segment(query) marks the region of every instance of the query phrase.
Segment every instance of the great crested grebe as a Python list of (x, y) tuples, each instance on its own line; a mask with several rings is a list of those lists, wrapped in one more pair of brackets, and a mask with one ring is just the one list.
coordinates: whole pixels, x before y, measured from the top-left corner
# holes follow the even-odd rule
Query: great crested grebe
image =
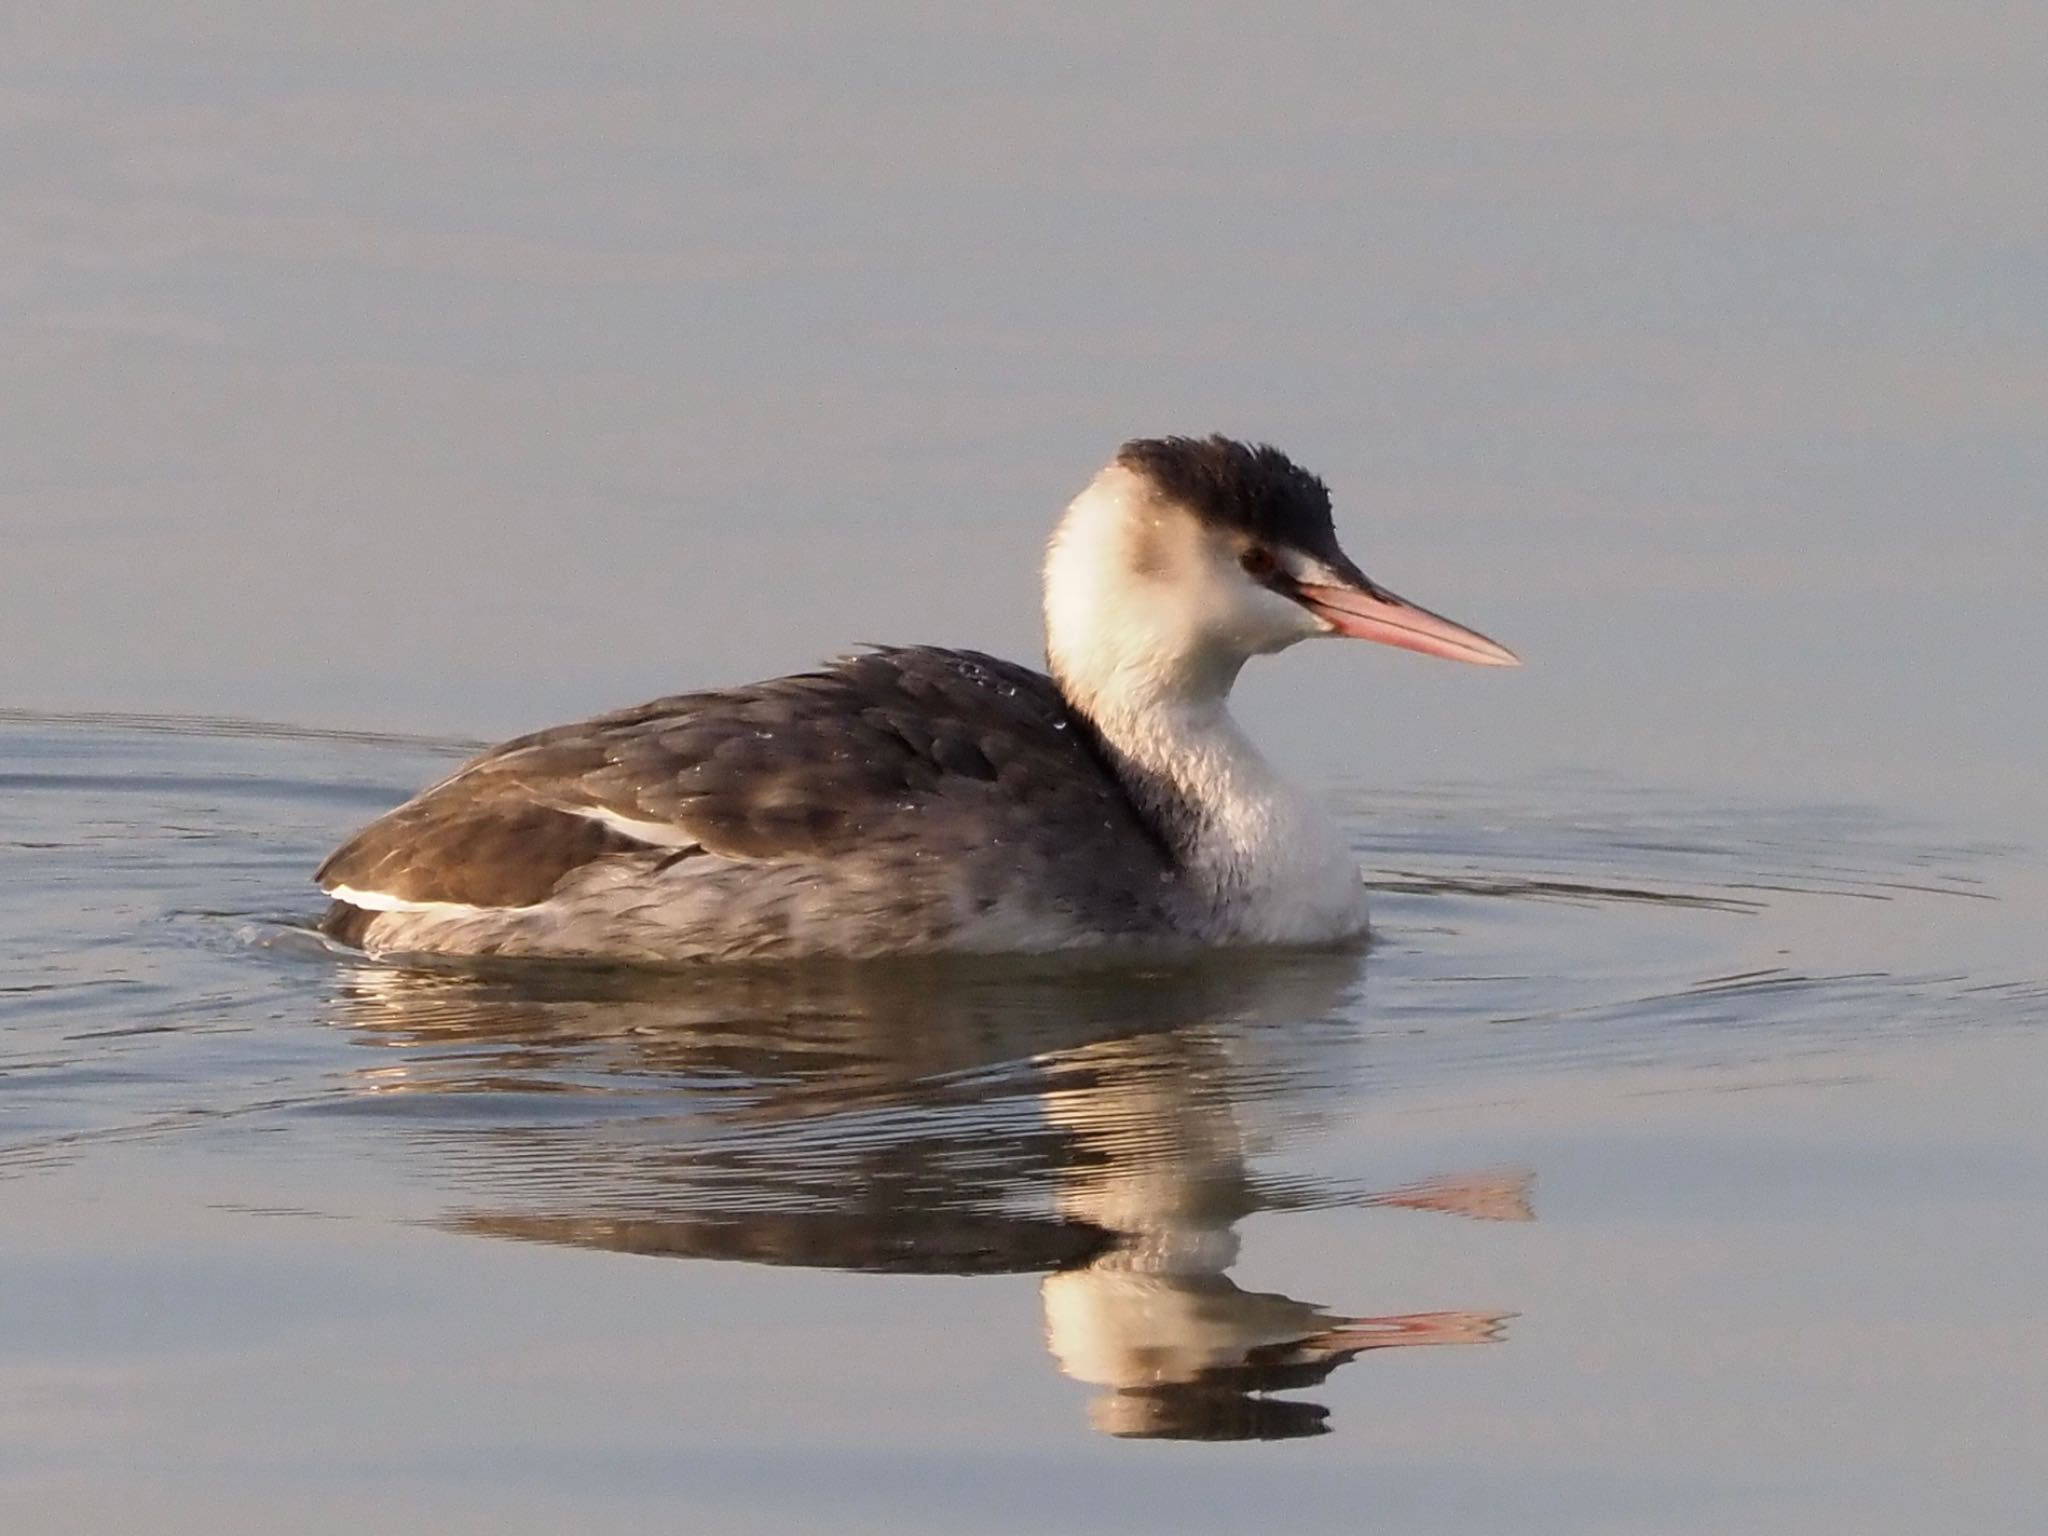
[(1377, 587), (1338, 548), (1326, 486), (1275, 449), (1225, 439), (1172, 437), (1128, 442), (1066, 510), (1045, 557), (1044, 610), (1049, 676), (981, 653), (921, 646), (867, 650), (809, 672), (730, 689), (678, 695), (505, 742), (363, 829), (326, 859), (316, 878), (332, 899), (322, 931), (371, 953), (681, 961), (1048, 951), (1084, 947), (1320, 944), (1358, 937), (1367, 927), (1362, 878), (1331, 818), (1268, 766), (1226, 709), (1243, 662), (1317, 636), (1352, 636), (1482, 665), (1515, 665), (1508, 649)]

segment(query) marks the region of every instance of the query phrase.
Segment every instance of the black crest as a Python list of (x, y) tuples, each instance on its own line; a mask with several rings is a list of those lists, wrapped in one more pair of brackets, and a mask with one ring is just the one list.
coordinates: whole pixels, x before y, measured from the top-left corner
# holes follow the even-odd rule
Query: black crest
[(1207, 438), (1171, 437), (1132, 440), (1121, 447), (1116, 462), (1132, 472), (1144, 475), (1165, 495), (1185, 506), (1205, 522), (1242, 531), (1263, 542), (1288, 546), (1321, 558), (1341, 557), (1333, 529), (1330, 497), (1324, 482), (1275, 448), (1213, 435)]

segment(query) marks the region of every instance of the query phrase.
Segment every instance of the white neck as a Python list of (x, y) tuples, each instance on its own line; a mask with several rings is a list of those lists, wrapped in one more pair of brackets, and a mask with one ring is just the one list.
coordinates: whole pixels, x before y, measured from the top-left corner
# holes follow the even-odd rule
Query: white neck
[(1218, 697), (1154, 701), (1075, 699), (1121, 761), (1127, 784), (1163, 826), (1187, 877), (1207, 907), (1211, 939), (1239, 942), (1316, 943), (1357, 935), (1365, 926), (1365, 890), (1339, 829), (1321, 806), (1282, 777), (1260, 754)]
[(1187, 585), (1130, 575), (1159, 556), (1155, 549), (1134, 560), (1131, 541), (1162, 538), (1147, 518), (1143, 486), (1122, 470), (1106, 470), (1068, 510), (1047, 556), (1045, 601), (1048, 656), (1069, 702), (1091, 719), (1116, 757), (1128, 787), (1160, 824), (1199, 900), (1205, 939), (1229, 942), (1316, 943), (1357, 935), (1365, 929), (1364, 887), (1339, 830), (1318, 804), (1282, 779), (1240, 729), (1227, 708), (1228, 693), (1248, 653), (1216, 637), (1200, 608), (1187, 602)]

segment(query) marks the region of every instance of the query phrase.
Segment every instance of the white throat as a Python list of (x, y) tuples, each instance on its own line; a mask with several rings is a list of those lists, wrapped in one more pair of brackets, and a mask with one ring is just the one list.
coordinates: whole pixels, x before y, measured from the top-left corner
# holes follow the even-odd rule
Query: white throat
[(1049, 663), (1072, 704), (1092, 719), (1139, 799), (1172, 844), (1200, 905), (1205, 941), (1315, 944), (1357, 935), (1365, 929), (1365, 898), (1358, 871), (1333, 820), (1315, 801), (1286, 782), (1259, 753), (1228, 711), (1228, 694), (1244, 661), (1257, 651), (1278, 648), (1227, 609), (1229, 587), (1202, 564), (1208, 557), (1184, 512), (1157, 504), (1142, 479), (1113, 465), (1074, 502), (1053, 538), (1046, 564), (1045, 612)]

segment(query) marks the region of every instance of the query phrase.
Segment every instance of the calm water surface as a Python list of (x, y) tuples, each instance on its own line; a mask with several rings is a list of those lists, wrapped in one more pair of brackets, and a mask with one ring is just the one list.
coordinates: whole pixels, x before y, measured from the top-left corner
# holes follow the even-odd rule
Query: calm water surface
[(0, 1489), (40, 1529), (334, 1529), (406, 1517), (474, 1531), (644, 1518), (708, 1529), (1229, 1529), (1277, 1521), (1305, 1530), (2027, 1529), (2040, 1508), (2048, 1144), (2033, 1087), (2048, 1057), (2048, 979), (2031, 944), (2043, 883), (2037, 852), (1949, 838), (1872, 813), (1681, 801), (1586, 778), (1400, 795), (1334, 786), (1377, 894), (1380, 939), (1367, 955), (1244, 956), (1158, 970), (999, 963), (679, 975), (407, 971), (328, 951), (310, 936), (307, 872), (334, 839), (450, 762), (455, 745), (194, 721), (13, 715), (0, 721), (1, 1191), (12, 1237), (0, 1262)]
[[(2048, 6), (1562, 1), (1539, 8), (1205, 3), (507, 6), (73, 3), (11, 9), (0, 38), (0, 956), (0, 1530), (856, 1531), (2039, 1532), (2048, 1528), (2048, 958), (2048, 176)], [(1249, 669), (1237, 699), (1254, 738), (1337, 801), (1378, 896), (1369, 955), (1246, 958), (1154, 971), (1014, 965), (657, 978), (400, 972), (312, 942), (310, 870), (339, 837), (489, 739), (654, 695), (777, 674), (864, 639), (1037, 652), (1036, 563), (1056, 512), (1125, 436), (1216, 429), (1274, 441), (1329, 480), (1345, 547), (1375, 579), (1514, 645), (1530, 665), (1499, 674), (1329, 645)], [(248, 727), (204, 715), (431, 733), (400, 738)]]

